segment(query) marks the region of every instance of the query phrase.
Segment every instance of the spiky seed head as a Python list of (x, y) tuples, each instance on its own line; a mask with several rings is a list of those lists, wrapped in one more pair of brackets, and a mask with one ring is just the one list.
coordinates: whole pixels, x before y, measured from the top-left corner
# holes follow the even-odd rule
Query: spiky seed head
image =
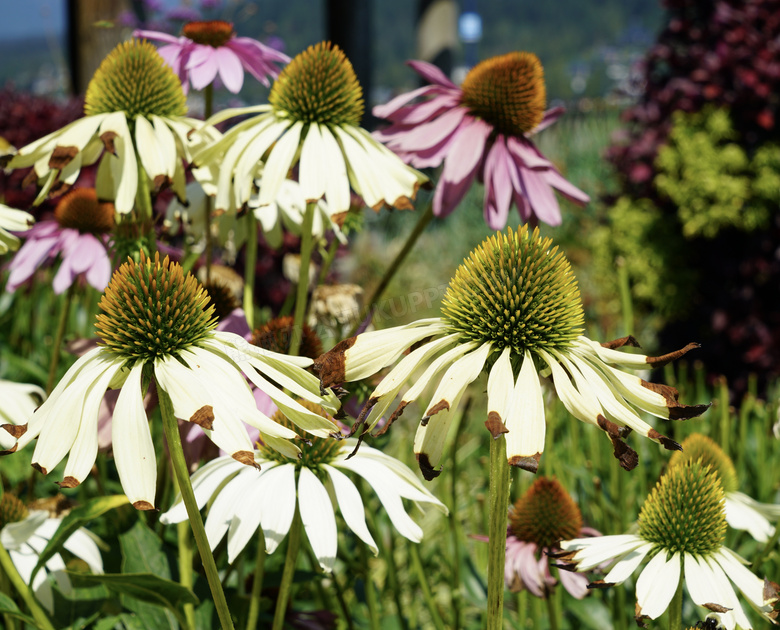
[(23, 520), (28, 516), (28, 511), (24, 504), (15, 496), (5, 492), (0, 499), (0, 531), (8, 524), (18, 522)]
[(551, 548), (560, 541), (579, 537), (582, 526), (582, 517), (578, 507), (572, 498), (555, 478), (540, 477), (536, 479), (523, 496), (510, 508), (509, 519), (510, 533), (520, 540), (535, 543), (540, 548)]
[(130, 259), (116, 270), (98, 305), (103, 312), (97, 315), (96, 327), (102, 346), (133, 361), (140, 359), (149, 362), (162, 357), (173, 356), (203, 340), (216, 326), (213, 306), (208, 306), (209, 295), (191, 274), (184, 275), (181, 265), (170, 261), (167, 256), (161, 261), (157, 252), (152, 260), (141, 251), (138, 263)]
[(63, 228), (75, 229), (82, 233), (101, 234), (110, 233), (114, 226), (114, 218), (115, 208), (112, 202), (98, 201), (95, 188), (76, 188), (64, 195), (57, 204), (54, 212), (57, 223)]
[(510, 347), (521, 357), (525, 351), (565, 349), (581, 334), (584, 317), (578, 286), (568, 261), (549, 238), (541, 238), (538, 229), (531, 230), (525, 224), (515, 233), (510, 227), (505, 234), (500, 232), (484, 240), (459, 267), (446, 292), (442, 305), (442, 315), (453, 332), (459, 332), (468, 340), (493, 343), (498, 350)]
[(195, 21), (187, 23), (182, 27), (182, 35), (198, 44), (208, 45), (215, 48), (222, 46), (235, 35), (233, 24), (225, 21), (217, 20), (211, 21)]
[(230, 315), (233, 311), (241, 306), (233, 291), (223, 283), (213, 278), (211, 282), (207, 282), (203, 285), (210, 298), (210, 303), (214, 308), (214, 313), (217, 319), (221, 320)]
[(278, 115), (305, 123), (329, 124), (334, 126), (349, 125), (358, 126), (363, 116), (364, 106), (362, 90), (350, 62), (339, 47), (328, 42), (321, 42), (298, 54), (281, 72), (271, 89), (269, 101)]
[(710, 438), (700, 433), (693, 433), (682, 442), (682, 451), (676, 451), (669, 460), (670, 467), (682, 464), (688, 461), (699, 461), (705, 466), (711, 466), (719, 475), (725, 493), (738, 491), (737, 474), (733, 462), (718, 444)]
[(124, 111), (130, 120), (140, 116), (148, 117), (154, 115), (165, 117), (183, 116), (187, 113), (186, 98), (179, 79), (158, 53), (154, 45), (144, 40), (133, 39), (119, 44), (102, 62), (89, 84), (86, 93), (84, 111), (87, 116), (105, 113)]
[(538, 58), (533, 53), (523, 52), (513, 52), (482, 61), (471, 69), (462, 84), (462, 103), (476, 116), (483, 119), (495, 128), (498, 132), (509, 135), (523, 135), (533, 130), (542, 121), (546, 104), (546, 93), (543, 68)]
[[(271, 320), (254, 331), (252, 344), (264, 349), (283, 354), (288, 354), (292, 337), (294, 322), (294, 316), (283, 316)], [(321, 355), (323, 350), (322, 343), (317, 334), (309, 325), (303, 323), (303, 332), (298, 355), (315, 359)]]
[[(340, 452), (341, 442), (334, 438), (322, 438), (314, 436), (296, 426), (281, 410), (277, 410), (272, 417), (274, 421), (297, 432), (303, 440), (299, 445), (301, 452), (301, 456), (296, 462), (296, 468), (308, 468), (323, 479), (325, 472), (320, 465), (331, 463)], [(264, 459), (281, 463), (290, 463), (291, 460), (272, 448), (261, 444), (257, 446)], [(332, 421), (332, 416), (328, 415), (320, 406), (305, 399), (298, 399), (299, 403), (308, 410)]]
[(725, 503), (723, 489), (719, 476), (711, 467), (702, 465), (699, 461), (687, 461), (668, 469), (658, 482), (641, 509), (638, 521), (638, 534), (642, 539), (655, 544), (657, 551), (690, 554), (700, 557), (714, 553), (722, 546), (726, 532)]

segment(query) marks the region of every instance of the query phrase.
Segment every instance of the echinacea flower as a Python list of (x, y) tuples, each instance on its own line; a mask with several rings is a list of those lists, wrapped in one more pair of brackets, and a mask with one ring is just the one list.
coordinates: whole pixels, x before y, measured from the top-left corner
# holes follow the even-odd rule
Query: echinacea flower
[(602, 345), (582, 335), (583, 311), (578, 286), (568, 261), (548, 239), (524, 225), (516, 232), (498, 233), (484, 241), (458, 269), (445, 294), (441, 317), (426, 319), (402, 326), (365, 333), (341, 342), (314, 363), (325, 387), (368, 377), (397, 361), (408, 347), (415, 346), (376, 386), (352, 431), (367, 421), (369, 431), (389, 408), (407, 380), (419, 370), (423, 370), (389, 418), (387, 427), (444, 371), (423, 414), (413, 447), (424, 476), (429, 480), (439, 474), (438, 466), (453, 415), (466, 388), (484, 371), (489, 371), (487, 386), (487, 425), (494, 437), (505, 432), (508, 463), (535, 473), (545, 446), (545, 417), (540, 376), (550, 375), (559, 399), (575, 418), (604, 430), (622, 467), (632, 469), (638, 462), (637, 453), (622, 440), (632, 430), (672, 450), (681, 448), (640, 418), (635, 408), (666, 419), (690, 418), (701, 414), (709, 405), (681, 405), (675, 388), (647, 382), (620, 369), (625, 367), (639, 370), (666, 364), (697, 345), (657, 358), (616, 350), (623, 345), (637, 345), (631, 337)]
[(16, 441), (13, 435), (16, 430), (11, 427), (18, 425), (23, 425), (39, 405), (46, 397), (43, 389), (36, 385), (21, 383), (0, 379), (0, 426), (8, 426), (10, 430), (0, 431), (0, 454), (13, 446)]
[[(60, 554), (56, 553), (49, 558), (42, 569), (37, 572), (31, 584), (32, 573), (39, 560), (39, 556), (55, 533), (61, 522), (61, 518), (53, 518), (46, 510), (34, 509), (28, 510), (20, 500), (7, 492), (0, 499), (0, 543), (7, 550), (14, 565), (22, 580), (31, 587), (36, 597), (49, 612), (54, 612), (54, 599), (49, 576), (53, 577), (62, 593), (67, 595), (72, 591), (71, 583), (66, 571), (66, 566)], [(66, 539), (62, 546), (70, 553), (86, 562), (93, 573), (103, 573), (102, 559), (97, 545), (87, 530), (79, 528)]]
[(18, 237), (10, 232), (23, 232), (29, 230), (34, 222), (33, 216), (26, 212), (0, 204), (0, 254), (6, 254), (9, 250), (13, 251), (18, 249), (20, 241)]
[(746, 530), (757, 542), (766, 543), (773, 535), (776, 529), (771, 523), (780, 520), (780, 505), (767, 504), (759, 502), (738, 490), (737, 473), (732, 461), (719, 445), (710, 438), (702, 434), (694, 433), (682, 442), (683, 451), (673, 455), (668, 466), (680, 465), (687, 461), (700, 461), (704, 465), (711, 466), (719, 475), (725, 494), (725, 517), (729, 526), (735, 529)]
[(181, 38), (166, 33), (147, 30), (136, 30), (132, 36), (167, 43), (157, 51), (179, 78), (186, 95), (190, 85), (200, 91), (213, 82), (218, 75), (225, 87), (232, 93), (238, 93), (242, 88), (245, 70), (266, 86), (270, 85), (268, 77), (277, 77), (279, 70), (275, 64), (287, 64), (290, 60), (288, 56), (249, 37), (236, 37), (232, 22), (215, 21), (194, 21), (183, 25)]
[[(361, 449), (354, 457), (348, 458), (355, 445), (354, 439), (340, 441), (307, 435), (298, 460), (291, 460), (266, 446), (260, 446), (254, 455), (259, 469), (242, 466), (227, 456), (207, 463), (192, 476), (192, 484), (199, 508), (211, 503), (205, 526), (210, 545), (213, 550), (227, 533), (228, 560), (231, 564), (261, 526), (263, 530), (267, 553), (273, 553), (290, 529), (297, 505), (308, 540), (322, 568), (332, 572), (336, 557), (338, 534), (334, 508), (336, 502), (348, 528), (377, 554), (377, 547), (366, 525), (363, 500), (348, 474), (360, 476), (373, 488), (394, 526), (401, 535), (414, 542), (422, 540), (423, 531), (407, 514), (401, 499), (408, 499), (418, 504), (428, 504), (447, 514), (447, 508), (430, 493), (404, 464), (372, 448)], [(160, 518), (165, 524), (180, 522), (188, 518), (181, 499)], [(277, 412), (273, 417), (279, 422), (290, 425), (282, 413)], [(317, 408), (303, 401), (310, 410)]]
[(634, 573), (646, 557), (651, 558), (636, 582), (636, 616), (639, 621), (645, 618), (656, 619), (666, 610), (682, 581), (694, 603), (716, 613), (728, 630), (753, 628), (732, 587), (732, 582), (757, 612), (770, 622), (778, 616), (772, 607), (778, 600), (778, 586), (766, 580), (761, 580), (745, 567), (746, 561), (723, 545), (726, 528), (723, 487), (715, 470), (696, 461), (686, 461), (669, 469), (657, 484), (645, 502), (639, 516), (637, 533), (570, 540), (561, 543), (563, 568), (579, 571), (588, 571), (611, 559), (616, 561), (611, 570), (593, 586), (601, 588), (621, 583)]
[(223, 110), (205, 122), (212, 125), (239, 115), (257, 114), (235, 125), (218, 141), (195, 153), (194, 160), (199, 167), (212, 169), (217, 186), (216, 210), (232, 211), (247, 203), (253, 195), (255, 178), (262, 174), (257, 204), (263, 207), (274, 202), (291, 169), (298, 164), (298, 180), (307, 203), (325, 198), (332, 213), (345, 212), (350, 208), (350, 186), (373, 208), (378, 210), (382, 204), (408, 210), (419, 186), (428, 180), (424, 175), (404, 164), (394, 153), (372, 138), (368, 132), (359, 126), (364, 110), (362, 91), (350, 62), (337, 46), (325, 42), (310, 47), (298, 55), (284, 68), (271, 88), (268, 105)]
[[(460, 88), (451, 82), (437, 67), (422, 61), (409, 61), (409, 65), (430, 84), (399, 96), (388, 103), (374, 108), (372, 113), (391, 122), (390, 126), (375, 133), (375, 137), (384, 142), (406, 162), (418, 168), (433, 167), (445, 162), (434, 196), (433, 211), (435, 216), (447, 216), (458, 206), (475, 178), (484, 183), (484, 217), (490, 229), (502, 229), (506, 224), (511, 204), (516, 205), (523, 221), (541, 221), (553, 225), (561, 224), (561, 215), (553, 188), (574, 202), (583, 206), (590, 198), (566, 180), (555, 167), (532, 143), (532, 136), (553, 123), (563, 112), (562, 107), (545, 111), (546, 93), (541, 63), (533, 53), (514, 52), (482, 61), (471, 69)], [(408, 104), (420, 97), (422, 102)]]
[[(149, 42), (133, 40), (120, 44), (104, 59), (88, 86), (85, 98), (84, 117), (20, 149), (8, 162), (8, 169), (34, 167), (28, 178), (41, 187), (35, 203), (40, 203), (51, 193), (69, 189), (79, 176), (82, 167), (100, 162), (96, 177), (97, 194), (100, 199), (113, 201), (118, 213), (125, 214), (133, 210), (140, 179), (146, 177), (150, 189), (157, 192), (168, 185), (181, 199), (185, 198), (185, 162), (189, 162), (193, 142), (212, 140), (220, 136), (218, 132), (199, 121), (185, 117), (187, 111), (186, 99), (178, 79)], [(188, 133), (197, 126), (202, 132), (189, 139)]]
[(31, 277), (41, 265), (61, 256), (62, 262), (52, 284), (55, 293), (60, 294), (72, 285), (76, 278), (83, 275), (91, 286), (102, 292), (110, 280), (112, 268), (107, 249), (108, 237), (114, 225), (114, 206), (111, 202), (99, 202), (94, 188), (76, 188), (67, 193), (56, 205), (54, 220), (40, 221), (25, 234), (25, 243), (14, 257), (9, 266), (10, 273), (6, 287), (6, 291), (14, 291)]
[(198, 424), (214, 443), (240, 463), (255, 466), (252, 445), (242, 421), (258, 429), (265, 444), (295, 458), (300, 450), (289, 441), (297, 433), (270, 420), (258, 410), (245, 377), (262, 390), (301, 427), (320, 437), (340, 433), (335, 423), (305, 408), (280, 388), (332, 410), (336, 409), (335, 396), (320, 397), (319, 381), (303, 369), (312, 363), (310, 359), (280, 355), (251, 346), (243, 337), (227, 332), (216, 331), (208, 296), (192, 275), (185, 276), (180, 265), (159, 258), (149, 259), (141, 253), (139, 263), (130, 259), (115, 272), (99, 304), (96, 328), (102, 345), (80, 357), (25, 426), (13, 428), (18, 439), (11, 452), (38, 438), (32, 458), (33, 466), (45, 475), (70, 453), (60, 485), (69, 489), (81, 483), (93, 466), (98, 448), (98, 410), (107, 388), (121, 388), (112, 419), (112, 445), (119, 478), (130, 502), (138, 509), (153, 509), (156, 483), (156, 458), (142, 396), (151, 378), (171, 399), (175, 417)]
[[(510, 508), (506, 547), (505, 580), (507, 588), (514, 592), (526, 589), (536, 597), (549, 597), (558, 581), (550, 572), (550, 554), (559, 551), (559, 541), (581, 536), (599, 536), (598, 532), (590, 528), (584, 528), (579, 508), (571, 497), (556, 479), (541, 477), (535, 481), (521, 498)], [(575, 598), (581, 599), (586, 595), (588, 580), (584, 575), (564, 571), (559, 573), (561, 585)]]

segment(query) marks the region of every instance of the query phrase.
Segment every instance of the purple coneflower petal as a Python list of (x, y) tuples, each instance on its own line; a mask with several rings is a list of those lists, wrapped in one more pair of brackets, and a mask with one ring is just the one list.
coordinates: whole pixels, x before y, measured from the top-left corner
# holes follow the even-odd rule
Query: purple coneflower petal
[(561, 215), (559, 206), (556, 198), (551, 188), (544, 179), (544, 174), (535, 170), (521, 167), (520, 172), (522, 183), (523, 191), (528, 200), (534, 215), (540, 220), (552, 226), (560, 225), (561, 221)]
[(587, 593), (588, 578), (585, 575), (568, 571), (559, 571), (559, 578), (562, 585), (570, 595), (577, 599), (582, 599)]
[(406, 63), (428, 82), (445, 87), (458, 90), (458, 87), (436, 66), (430, 63), (418, 60), (409, 60)]
[(216, 50), (208, 46), (199, 46), (193, 48), (185, 67), (189, 73), (189, 77), (193, 87), (198, 90), (202, 90), (214, 80), (217, 74), (219, 68), (217, 58), (214, 52)]
[(216, 60), (220, 77), (226, 88), (234, 94), (239, 92), (243, 84), (243, 80), (244, 76), (242, 62), (232, 49), (226, 47), (215, 48), (212, 54)]
[(504, 135), (499, 135), (487, 155), (484, 170), (485, 197), (484, 202), (484, 218), (489, 227), (494, 230), (501, 230), (506, 224), (513, 195), (513, 179), (518, 179), (511, 156), (506, 148)]

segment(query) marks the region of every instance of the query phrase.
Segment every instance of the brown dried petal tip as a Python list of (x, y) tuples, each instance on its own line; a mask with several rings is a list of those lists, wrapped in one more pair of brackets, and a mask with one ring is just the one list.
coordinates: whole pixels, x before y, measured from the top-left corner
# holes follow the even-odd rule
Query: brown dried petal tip
[(689, 351), (700, 347), (700, 344), (696, 343), (689, 343), (684, 348), (658, 357), (647, 357), (646, 362), (651, 366), (655, 368), (662, 367), (688, 353)]
[(209, 405), (205, 405), (195, 412), (190, 419), (190, 422), (196, 424), (202, 428), (208, 430), (212, 430), (215, 417), (213, 411), (213, 407)]
[(72, 476), (68, 476), (63, 479), (62, 483), (61, 481), (56, 484), (61, 488), (69, 489), (77, 487), (80, 483), (79, 480)]
[(416, 457), (423, 476), (427, 481), (430, 481), (437, 477), (441, 474), (442, 468), (434, 469), (429, 460), (428, 456), (424, 453), (419, 453)]
[(508, 460), (509, 465), (519, 468), (531, 473), (536, 474), (538, 470), (541, 453), (537, 453), (532, 456), (514, 456)]
[(314, 372), (319, 376), (323, 389), (341, 384), (346, 380), (345, 375), (345, 352), (354, 345), (357, 337), (352, 337), (338, 343), (329, 351), (321, 356), (314, 362), (313, 366)]
[(147, 501), (139, 500), (132, 504), (135, 509), (142, 511), (149, 511), (155, 509), (153, 505)]
[(509, 432), (498, 413), (494, 411), (491, 411), (485, 424), (486, 427), (491, 434), (494, 440), (501, 436), (501, 435)]
[(607, 342), (601, 344), (601, 346), (610, 349), (617, 349), (626, 346), (637, 347), (637, 348), (641, 347), (637, 339), (630, 335), (620, 338)]
[(52, 152), (48, 165), (51, 169), (62, 169), (72, 161), (79, 152), (78, 146), (57, 146)]
[(684, 420), (697, 417), (706, 411), (711, 405), (711, 403), (695, 405), (685, 405), (678, 402), (679, 392), (673, 387), (664, 384), (652, 383), (642, 380), (641, 385), (647, 389), (659, 394), (664, 397), (666, 405), (669, 411), (669, 419), (676, 420)]
[(254, 453), (251, 451), (238, 451), (232, 454), (232, 458), (241, 463), (246, 465), (251, 466), (259, 470), (260, 466), (255, 462)]
[(22, 425), (4, 424), (0, 426), (0, 427), (10, 434), (14, 438), (18, 439), (26, 432), (27, 428), (27, 424)]

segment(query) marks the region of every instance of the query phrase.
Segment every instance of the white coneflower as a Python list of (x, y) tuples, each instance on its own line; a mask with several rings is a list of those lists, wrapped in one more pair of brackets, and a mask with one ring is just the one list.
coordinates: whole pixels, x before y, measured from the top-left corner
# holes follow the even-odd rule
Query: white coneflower
[(746, 530), (757, 542), (766, 543), (776, 530), (772, 523), (780, 520), (780, 505), (767, 504), (759, 502), (738, 490), (737, 474), (733, 462), (717, 443), (705, 435), (694, 433), (682, 442), (683, 451), (673, 455), (669, 463), (670, 467), (689, 461), (700, 461), (704, 465), (709, 465), (719, 474), (725, 495), (725, 517), (729, 526), (735, 529)]
[(15, 232), (26, 231), (31, 227), (34, 222), (33, 216), (26, 212), (0, 204), (0, 254), (5, 254), (10, 250), (14, 250), (18, 249), (20, 242), (19, 238), (9, 232)]
[[(66, 566), (59, 553), (53, 554), (33, 577), (33, 572), (38, 563), (40, 555), (61, 524), (62, 517), (52, 517), (48, 511), (37, 509), (28, 509), (17, 497), (6, 493), (0, 499), (0, 543), (8, 552), (12, 562), (23, 581), (31, 587), (36, 597), (51, 614), (54, 608), (54, 600), (49, 575), (55, 579), (60, 590), (67, 596), (71, 591), (71, 583), (66, 571)], [(101, 555), (97, 545), (88, 531), (80, 527), (66, 539), (63, 546), (68, 552), (85, 561), (93, 573), (104, 573)]]
[[(377, 547), (366, 525), (363, 500), (349, 475), (361, 476), (374, 490), (398, 533), (415, 542), (422, 540), (423, 530), (408, 516), (401, 499), (408, 499), (418, 504), (428, 504), (447, 514), (447, 508), (430, 493), (404, 464), (370, 447), (362, 447), (354, 457), (348, 458), (358, 441), (353, 439), (339, 441), (307, 435), (300, 458), (294, 461), (263, 445), (254, 453), (260, 470), (243, 466), (228, 457), (221, 457), (200, 468), (192, 477), (193, 489), (200, 508), (210, 503), (205, 530), (213, 550), (227, 534), (228, 561), (232, 563), (261, 526), (263, 530), (267, 553), (273, 553), (291, 528), (297, 504), (305, 532), (323, 570), (332, 571), (335, 562), (337, 547), (337, 527), (334, 508), (336, 503), (347, 526), (377, 554)], [(188, 517), (181, 499), (160, 518), (163, 523), (181, 522)], [(284, 416), (278, 411), (273, 417), (279, 422), (290, 425)], [(305, 403), (308, 408), (317, 411), (315, 406)]]
[(369, 430), (388, 410), (403, 386), (417, 370), (423, 370), (389, 418), (391, 423), (444, 371), (419, 424), (414, 447), (424, 477), (435, 478), (452, 417), (465, 390), (484, 370), (489, 370), (487, 424), (494, 436), (506, 432), (508, 463), (535, 472), (545, 445), (545, 415), (540, 377), (549, 375), (563, 404), (573, 416), (604, 431), (613, 444), (614, 454), (625, 469), (636, 467), (638, 455), (622, 439), (633, 430), (674, 451), (680, 446), (640, 418), (636, 409), (667, 419), (691, 418), (702, 413), (709, 405), (681, 405), (675, 388), (647, 382), (619, 368), (642, 369), (663, 365), (697, 346), (693, 343), (674, 353), (656, 358), (616, 350), (623, 345), (637, 345), (631, 337), (603, 345), (582, 336), (583, 311), (576, 280), (565, 257), (535, 230), (522, 226), (518, 232), (498, 233), (484, 241), (458, 269), (445, 295), (441, 317), (422, 320), (403, 326), (367, 333), (342, 341), (314, 363), (325, 387), (362, 379), (397, 361), (408, 347), (429, 340), (407, 354), (373, 391), (357, 423), (367, 421)]
[[(76, 180), (82, 168), (100, 160), (95, 185), (99, 198), (113, 201), (118, 213), (129, 213), (134, 207), (140, 177), (146, 177), (153, 191), (169, 186), (181, 199), (185, 199), (185, 162), (189, 163), (194, 142), (218, 139), (220, 134), (211, 127), (203, 127), (202, 121), (187, 118), (186, 98), (178, 78), (149, 42), (133, 40), (119, 44), (104, 60), (88, 85), (85, 98), (84, 117), (20, 149), (8, 162), (8, 169), (33, 167), (30, 177), (41, 187), (35, 203), (41, 203), (50, 192), (67, 190)], [(202, 129), (201, 133), (191, 139), (187, 134), (196, 127)]]
[(711, 467), (689, 461), (670, 468), (657, 484), (645, 502), (639, 516), (637, 534), (578, 539), (561, 542), (563, 567), (585, 572), (613, 559), (615, 564), (603, 579), (592, 585), (602, 587), (621, 583), (634, 573), (647, 556), (651, 559), (636, 581), (636, 618), (640, 621), (644, 618), (656, 619), (666, 610), (683, 580), (694, 603), (716, 613), (727, 629), (752, 627), (739, 602), (731, 582), (764, 618), (774, 622), (777, 616), (772, 606), (778, 601), (778, 585), (760, 579), (744, 566), (748, 562), (723, 545), (726, 528), (723, 487), (717, 474)]
[(159, 258), (149, 259), (141, 253), (140, 262), (128, 261), (115, 272), (101, 300), (96, 327), (103, 344), (80, 357), (25, 426), (15, 428), (18, 441), (11, 450), (18, 449), (38, 438), (32, 460), (33, 466), (46, 475), (70, 452), (61, 486), (71, 488), (82, 482), (93, 466), (98, 448), (98, 408), (107, 388), (121, 388), (112, 420), (112, 444), (119, 478), (130, 501), (137, 509), (153, 509), (156, 483), (156, 458), (142, 396), (152, 377), (171, 399), (176, 417), (198, 424), (215, 444), (240, 463), (255, 466), (253, 448), (243, 421), (259, 430), (265, 443), (294, 458), (300, 450), (288, 440), (297, 436), (295, 432), (274, 422), (259, 411), (245, 377), (267, 394), (300, 427), (320, 437), (340, 433), (337, 424), (309, 410), (279, 388), (333, 410), (338, 406), (334, 395), (320, 396), (319, 380), (303, 369), (312, 363), (311, 359), (282, 355), (257, 348), (238, 335), (216, 330), (208, 295), (192, 275), (185, 276), (180, 265)]
[(216, 210), (233, 210), (248, 202), (253, 195), (255, 177), (262, 173), (257, 205), (265, 206), (274, 202), (291, 169), (298, 165), (298, 178), (304, 198), (310, 203), (325, 197), (331, 213), (346, 212), (350, 206), (350, 186), (370, 206), (378, 210), (383, 204), (399, 208), (409, 208), (419, 186), (428, 180), (425, 176), (402, 162), (394, 153), (375, 140), (360, 124), (364, 109), (363, 95), (352, 66), (341, 50), (327, 41), (310, 47), (295, 57), (282, 71), (272, 87), (268, 105), (223, 110), (206, 122), (212, 125), (239, 115), (258, 114), (232, 127), (222, 139), (200, 150), (193, 158), (197, 164), (218, 173), (216, 203)]

